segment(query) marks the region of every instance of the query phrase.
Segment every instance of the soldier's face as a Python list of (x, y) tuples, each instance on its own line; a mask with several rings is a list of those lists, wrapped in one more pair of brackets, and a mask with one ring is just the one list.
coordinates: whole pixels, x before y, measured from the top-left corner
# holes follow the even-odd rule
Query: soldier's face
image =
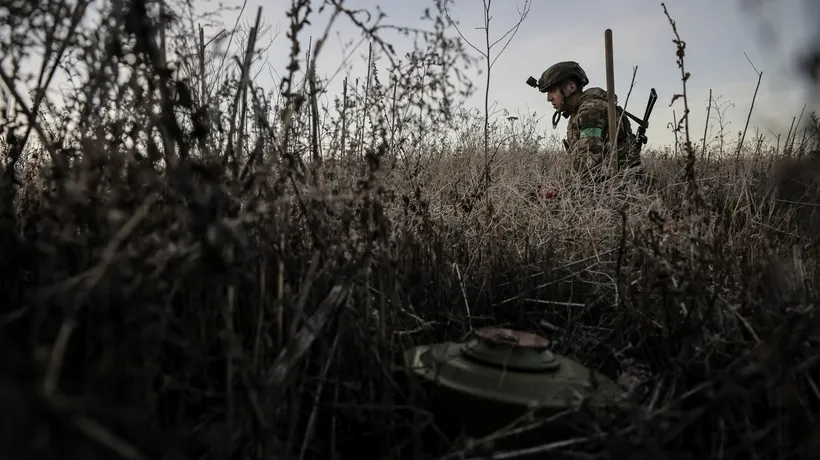
[(548, 101), (552, 104), (554, 109), (558, 111), (566, 110), (566, 99), (563, 94), (572, 95), (576, 92), (577, 87), (573, 81), (570, 81), (565, 84), (557, 86), (548, 90), (546, 94)]
[(563, 96), (561, 92), (561, 88), (559, 87), (552, 88), (546, 93), (548, 101), (550, 102), (555, 110), (561, 110), (561, 106), (563, 105)]

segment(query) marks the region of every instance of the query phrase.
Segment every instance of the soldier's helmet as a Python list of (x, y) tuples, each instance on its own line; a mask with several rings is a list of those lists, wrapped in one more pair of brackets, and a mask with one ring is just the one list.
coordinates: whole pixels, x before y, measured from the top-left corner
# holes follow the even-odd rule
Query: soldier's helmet
[(579, 82), (581, 87), (586, 86), (589, 82), (587, 75), (580, 65), (574, 61), (563, 61), (553, 65), (543, 72), (538, 81), (538, 88), (540, 92), (545, 93), (551, 88), (558, 84), (562, 83), (571, 79), (575, 79)]

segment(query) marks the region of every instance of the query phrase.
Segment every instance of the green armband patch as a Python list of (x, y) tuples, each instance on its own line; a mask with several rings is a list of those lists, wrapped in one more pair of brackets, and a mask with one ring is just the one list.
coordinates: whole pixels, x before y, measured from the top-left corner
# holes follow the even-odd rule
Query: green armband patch
[(601, 128), (587, 128), (580, 131), (580, 139), (589, 138), (593, 138), (602, 137), (603, 131)]

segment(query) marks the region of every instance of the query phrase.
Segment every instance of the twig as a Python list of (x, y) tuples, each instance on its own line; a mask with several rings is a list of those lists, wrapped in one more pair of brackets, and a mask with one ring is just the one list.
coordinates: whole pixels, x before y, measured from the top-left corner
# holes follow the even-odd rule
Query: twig
[[(33, 110), (29, 109), (24, 100), (17, 90), (15, 86), (14, 80), (7, 75), (2, 67), (0, 67), (0, 76), (8, 91), (21, 111), (32, 121), (29, 125), (29, 129), (33, 128), (37, 133), (41, 142), (51, 156), (52, 160), (59, 158), (52, 142), (47, 135), (40, 124), (34, 119), (36, 118)], [(18, 144), (15, 148), (19, 150), (23, 146)]]
[[(492, 160), (490, 156), (489, 140), (490, 136), (490, 122), (489, 98), (492, 70), (496, 61), (503, 53), (517, 33), (530, 10), (532, 0), (524, 0), (524, 4), (518, 11), (518, 18), (515, 24), (498, 39), (491, 43), (490, 34), (490, 22), (492, 18), (490, 14), (492, 0), (483, 0), (483, 26), (478, 28), (484, 31), (484, 48), (480, 49), (468, 40), (463, 34), (461, 30), (445, 8), (445, 16), (463, 40), (484, 58), (486, 65), (486, 73), (484, 97), (483, 144), (483, 156), (484, 160), (483, 177), (483, 182), (485, 189), (489, 188), (491, 180), (491, 170)], [(496, 45), (506, 39), (506, 41), (500, 51), (493, 57), (492, 50)], [(488, 212), (491, 205), (491, 200), (487, 199)]]
[(702, 142), (701, 158), (702, 162), (705, 158), (706, 152), (706, 141), (708, 132), (708, 128), (710, 119), (710, 115), (712, 104), (712, 90), (710, 87), (709, 93), (709, 97), (707, 109), (706, 119), (704, 128), (704, 132)]
[(328, 294), (311, 317), (307, 320), (305, 324), (294, 336), (291, 344), (279, 353), (269, 373), (265, 383), (269, 387), (276, 388), (281, 386), (287, 377), (290, 370), (298, 363), (308, 350), (330, 318), (331, 313), (346, 299), (350, 288), (346, 285), (335, 285)]
[(535, 299), (525, 298), (524, 301), (529, 302), (541, 304), (560, 306), (573, 307), (584, 307), (587, 305), (582, 303), (568, 302), (551, 301), (547, 300)]
[[(86, 282), (85, 288), (87, 292), (96, 285), (113, 262), (119, 248), (134, 231), (147, 215), (149, 209), (161, 196), (157, 193), (153, 193), (148, 197), (123, 226), (117, 232), (104, 249), (100, 257), (98, 264), (84, 272), (67, 279), (55, 286), (50, 287), (43, 290), (39, 293), (38, 297), (41, 301), (51, 296), (61, 293), (65, 290), (74, 287), (77, 283)], [(74, 304), (79, 304), (82, 302), (75, 298)]]
[(789, 147), (790, 155), (794, 152), (794, 144), (796, 139), (797, 131), (799, 128), (801, 122), (804, 115), (805, 110), (807, 106), (807, 103), (805, 103), (794, 125), (794, 132), (792, 133), (792, 137), (791, 142)]
[(745, 139), (752, 114), (756, 98), (761, 82), (763, 73), (762, 71), (758, 71), (746, 53), (743, 53), (749, 63), (758, 75), (758, 79), (746, 120), (744, 128), (742, 132), (741, 138), (737, 147), (735, 170), (736, 174), (739, 167), (739, 162), (740, 156)]
[(68, 50), (72, 38), (85, 15), (86, 9), (92, 2), (81, 1), (76, 4), (71, 16), (71, 21), (68, 32), (61, 42), (60, 47), (55, 56), (53, 64), (46, 77), (45, 72), (50, 55), (46, 54), (43, 58), (42, 66), (38, 81), (38, 86), (35, 93), (32, 109), (28, 110), (17, 93), (13, 83), (3, 74), (3, 80), (12, 94), (23, 109), (28, 119), (28, 126), (17, 148), (21, 151), (25, 148), (33, 128), (37, 132), (50, 154), (54, 155), (53, 147), (44, 138), (41, 127), (37, 119), (42, 102), (46, 97), (47, 91), (58, 69), (64, 55)]
[[(615, 132), (616, 132), (616, 138), (620, 132), (622, 123), (628, 109), (628, 104), (633, 90), (636, 82), (636, 78), (638, 66), (634, 66), (630, 84), (624, 103), (621, 107), (622, 110), (620, 115), (617, 120)], [(617, 172), (619, 166), (616, 161), (614, 168), (610, 168)], [(617, 158), (617, 152), (613, 152), (613, 158)], [(617, 143), (613, 145), (613, 148), (617, 148)]]
[(143, 455), (132, 445), (104, 427), (96, 421), (86, 417), (78, 417), (73, 421), (77, 429), (91, 439), (115, 452), (124, 459), (133, 460), (147, 460), (147, 457)]
[(682, 92), (673, 96), (670, 106), (679, 98), (683, 100), (684, 111), (679, 121), (677, 121), (676, 131), (684, 130), (684, 148), (687, 160), (686, 167), (686, 174), (689, 187), (687, 198), (687, 206), (690, 210), (693, 210), (702, 204), (702, 198), (699, 193), (696, 176), (695, 165), (696, 159), (690, 136), (689, 116), (690, 112), (688, 101), (687, 82), (692, 75), (685, 70), (684, 60), (686, 44), (681, 38), (678, 32), (675, 21), (671, 17), (666, 7), (666, 3), (660, 3), (672, 28), (675, 38), (677, 62), (681, 74)]
[(322, 369), (320, 382), (314, 396), (312, 409), (309, 417), (305, 435), (301, 446), (299, 458), (300, 460), (304, 459), (307, 448), (313, 437), (314, 433), (314, 428), (317, 416), (319, 405), (319, 400), (322, 394), (329, 370), (332, 362), (336, 354), (337, 347), (339, 342), (340, 334), (337, 334), (334, 338), (329, 351), (327, 361)]
[[(580, 437), (568, 439), (533, 447), (516, 450), (495, 453), (489, 456), (490, 460), (503, 460), (523, 457), (538, 454), (542, 454), (573, 446), (585, 444), (595, 439), (604, 437), (607, 433), (602, 433), (586, 437)], [(487, 457), (475, 457), (468, 460), (486, 460)]]
[(468, 298), (467, 296), (465, 284), (460, 271), (459, 267), (457, 263), (453, 263), (454, 270), (456, 271), (465, 306), (467, 317), (468, 320), (472, 318)]
[[(155, 193), (148, 197), (125, 224), (113, 237), (102, 253), (100, 262), (93, 268), (67, 280), (51, 290), (46, 295), (60, 292), (80, 282), (85, 281), (84, 290), (77, 294), (74, 300), (74, 305), (81, 306), (88, 295), (102, 278), (110, 265), (114, 262), (114, 258), (119, 248), (124, 242), (136, 229), (145, 217), (147, 212), (160, 195)], [(44, 390), (46, 395), (52, 395), (56, 392), (68, 342), (76, 326), (75, 312), (70, 311), (62, 324), (52, 349), (48, 367), (44, 380)]]
[[(244, 55), (244, 59), (241, 63), (241, 73), (240, 80), (238, 84), (231, 109), (231, 118), (229, 128), (227, 143), (227, 151), (223, 161), (223, 167), (230, 159), (235, 169), (238, 164), (238, 156), (242, 153), (244, 137), (244, 133), (242, 131), (244, 127), (244, 114), (246, 106), (246, 92), (247, 88), (250, 84), (250, 78), (249, 76), (251, 63), (260, 25), (262, 7), (258, 8), (255, 24), (250, 33)], [(240, 119), (239, 134), (237, 145), (234, 145), (234, 139), (237, 130), (236, 119), (241, 106), (242, 108), (242, 118)], [(239, 170), (234, 172), (239, 175)]]

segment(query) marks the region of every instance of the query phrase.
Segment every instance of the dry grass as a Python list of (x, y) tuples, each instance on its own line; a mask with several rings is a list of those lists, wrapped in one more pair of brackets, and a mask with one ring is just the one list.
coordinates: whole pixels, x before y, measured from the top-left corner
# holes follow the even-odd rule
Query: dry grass
[[(33, 107), (19, 97), (16, 138), (30, 125), (34, 132), (26, 144), (6, 136), (0, 215), (3, 315), (0, 321), (0, 406), (5, 420), (0, 435), (4, 458), (422, 458), (415, 442), (426, 432), (429, 459), (460, 451), (470, 457), (488, 447), (479, 440), (437, 439), (430, 405), (402, 384), (394, 371), (403, 348), (436, 340), (461, 339), (479, 325), (505, 325), (544, 333), (556, 348), (624, 384), (623, 400), (577, 409), (587, 416), (575, 439), (540, 447), (557, 458), (777, 458), (810, 456), (820, 448), (818, 365), (820, 339), (817, 306), (820, 165), (805, 153), (818, 140), (810, 133), (790, 157), (756, 148), (731, 161), (710, 154), (687, 170), (687, 158), (644, 151), (644, 165), (652, 181), (588, 185), (572, 175), (564, 153), (547, 147), (525, 119), (512, 137), (498, 124), (491, 129), (491, 181), (486, 184), (482, 115), (459, 114), (456, 134), (442, 141), (433, 119), (361, 122), (361, 112), (323, 108), (324, 162), (301, 162), (315, 152), (309, 103), (290, 113), (292, 100), (242, 97), (238, 74), (216, 74), (206, 135), (199, 139), (191, 130), (203, 97), (191, 82), (194, 102), (169, 104), (160, 90), (145, 90), (144, 80), (97, 89), (121, 111), (85, 114), (76, 129), (25, 114)], [(129, 140), (105, 140), (120, 119), (140, 133), (135, 150)], [(137, 75), (162, 76), (164, 66), (143, 49)], [(376, 107), (391, 91), (383, 89), (368, 102), (352, 101), (354, 107)], [(166, 116), (173, 107), (184, 121), (180, 138)], [(557, 197), (543, 198), (538, 187), (558, 189)], [(132, 32), (125, 44), (152, 42)], [(294, 114), (293, 122), (264, 115), (268, 113)], [(78, 95), (93, 87), (94, 79), (78, 84)], [(514, 458), (515, 453), (495, 451), (496, 458)], [(426, 89), (401, 87), (410, 96)]]

